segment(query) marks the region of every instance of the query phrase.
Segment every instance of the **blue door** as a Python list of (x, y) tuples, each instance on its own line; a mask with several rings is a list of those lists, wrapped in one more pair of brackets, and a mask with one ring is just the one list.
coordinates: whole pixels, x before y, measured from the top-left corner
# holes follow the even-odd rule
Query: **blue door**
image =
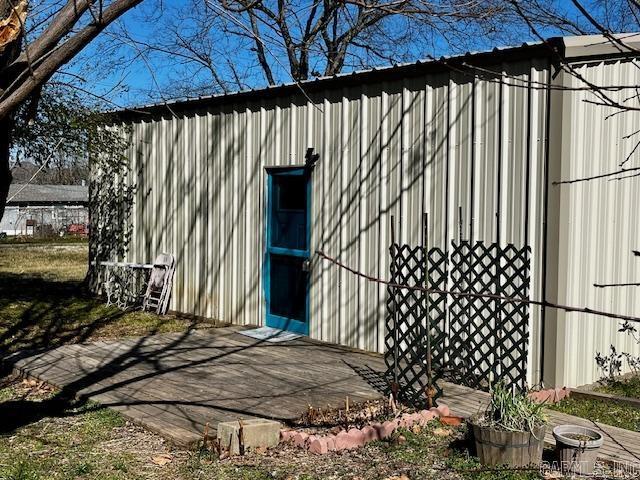
[(267, 190), (268, 188), (266, 247), (264, 275), (264, 284), (266, 299), (266, 322), (268, 326), (307, 335), (309, 331), (309, 258), (310, 222), (309, 218), (310, 208), (310, 181), (308, 169), (301, 167), (268, 169)]

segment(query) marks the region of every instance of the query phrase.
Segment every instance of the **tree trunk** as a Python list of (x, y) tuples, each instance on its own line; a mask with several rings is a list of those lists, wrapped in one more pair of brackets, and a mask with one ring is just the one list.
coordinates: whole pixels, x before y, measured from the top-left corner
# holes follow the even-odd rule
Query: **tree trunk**
[[(8, 118), (0, 119), (0, 222), (3, 217), (10, 186), (13, 179), (9, 163), (11, 144), (11, 140), (14, 124), (11, 114)], [(13, 42), (5, 45), (0, 50), (0, 72), (14, 60), (19, 56), (22, 39), (21, 33)], [(0, 21), (8, 18), (13, 9), (13, 2), (9, 0), (0, 0)], [(12, 80), (11, 78), (0, 78), (0, 91), (4, 90)]]
[(4, 215), (6, 203), (10, 186), (12, 181), (12, 176), (9, 164), (10, 152), (10, 140), (12, 128), (11, 121), (4, 120), (6, 121), (0, 121), (0, 222)]

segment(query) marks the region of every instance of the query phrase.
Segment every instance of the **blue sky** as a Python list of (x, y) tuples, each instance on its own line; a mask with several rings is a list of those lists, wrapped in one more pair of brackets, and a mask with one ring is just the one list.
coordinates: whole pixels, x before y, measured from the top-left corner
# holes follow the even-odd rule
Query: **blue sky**
[[(129, 32), (131, 39), (140, 42), (152, 43), (164, 37), (163, 27), (168, 22), (175, 22), (187, 31), (195, 28), (192, 22), (178, 17), (189, 16), (190, 11), (185, 11), (185, 2), (178, 0), (148, 0), (111, 27), (96, 41), (88, 47), (73, 65), (66, 66), (63, 70), (83, 78), (85, 83), (70, 75), (62, 74), (57, 77), (68, 83), (80, 83), (82, 88), (107, 97), (120, 106), (129, 106), (170, 99), (186, 94), (190, 96), (191, 90), (203, 94), (216, 93), (216, 88), (211, 85), (211, 75), (192, 64), (186, 64), (175, 56), (164, 54), (143, 54), (143, 48), (126, 38), (123, 32)], [(508, 32), (497, 31), (487, 36), (471, 31), (467, 38), (453, 44), (448, 43), (437, 36), (415, 38), (400, 45), (402, 52), (393, 61), (412, 61), (432, 55), (436, 56), (463, 52), (469, 50), (483, 50), (498, 46), (534, 40), (527, 27), (521, 26)], [(257, 88), (266, 85), (263, 73), (255, 64), (254, 54), (250, 49), (251, 44), (229, 36), (223, 36), (215, 42), (220, 51), (214, 59), (222, 77), (232, 79), (232, 71), (227, 65), (231, 63), (243, 72), (242, 82), (245, 87)], [(269, 41), (267, 54), (279, 82), (290, 82), (291, 78), (286, 69), (287, 62), (277, 44)], [(389, 61), (371, 58), (368, 63), (375, 65), (387, 65)], [(557, 6), (570, 9), (570, 1), (560, 0)], [(543, 30), (544, 36), (552, 36), (558, 32)], [(114, 40), (119, 40), (119, 48), (113, 48)], [(408, 24), (401, 24), (398, 29), (406, 28)], [(355, 66), (348, 66), (345, 71), (353, 70)], [(310, 0), (299, 0), (301, 5)]]

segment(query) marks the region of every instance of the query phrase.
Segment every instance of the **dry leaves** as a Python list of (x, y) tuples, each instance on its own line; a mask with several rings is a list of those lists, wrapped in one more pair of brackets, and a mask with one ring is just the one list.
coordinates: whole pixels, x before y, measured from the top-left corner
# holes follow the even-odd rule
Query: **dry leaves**
[(552, 471), (548, 472), (544, 472), (542, 477), (546, 480), (554, 480), (564, 478), (562, 473), (560, 472), (555, 471)]
[(161, 466), (167, 465), (167, 464), (171, 463), (173, 459), (171, 455), (169, 454), (160, 454), (152, 457), (151, 456), (151, 461), (155, 464)]
[(4, 47), (14, 41), (19, 37), (27, 15), (27, 0), (23, 0), (13, 8), (10, 14), (7, 18), (0, 20), (0, 52), (4, 51)]
[(23, 379), (19, 384), (15, 386), (16, 392), (25, 397), (42, 397), (47, 396), (55, 391), (55, 387), (42, 381), (37, 380), (33, 379)]
[(441, 418), (440, 416), (440, 421), (443, 425), (454, 426), (459, 426), (463, 423), (464, 419), (461, 417), (457, 416), (442, 416)]
[(344, 406), (340, 407), (336, 407), (329, 405), (325, 407), (308, 405), (307, 411), (302, 416), (296, 423), (302, 426), (309, 427), (318, 426), (337, 425), (342, 428), (345, 429), (375, 420), (393, 412), (385, 400), (369, 401), (361, 403), (354, 403), (346, 396)]

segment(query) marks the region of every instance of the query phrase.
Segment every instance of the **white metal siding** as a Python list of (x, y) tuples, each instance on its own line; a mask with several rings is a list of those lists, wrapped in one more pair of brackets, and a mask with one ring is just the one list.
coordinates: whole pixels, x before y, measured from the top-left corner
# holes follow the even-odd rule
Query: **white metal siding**
[[(301, 94), (258, 102), (231, 104), (184, 117), (134, 122), (130, 156), (133, 168), (132, 179), (138, 186), (133, 214), (134, 230), (128, 261), (148, 261), (162, 250), (174, 253), (178, 259), (171, 310), (242, 324), (262, 324), (264, 317), (262, 266), (264, 247), (265, 165), (303, 164), (307, 146), (321, 154), (312, 179), (312, 251), (320, 249), (366, 274), (387, 278), (390, 217), (395, 215), (399, 240), (416, 244), (421, 241), (421, 212), (429, 213), (429, 245), (447, 248), (458, 233), (458, 206), (462, 207), (463, 235), (471, 240), (532, 245), (532, 297), (540, 298), (545, 145), (546, 91), (530, 88), (530, 80), (546, 83), (548, 75), (547, 60), (533, 60), (488, 67), (508, 76), (479, 77), (460, 73), (434, 73), (418, 78), (337, 88), (314, 94), (312, 103)], [(310, 335), (314, 338), (374, 351), (383, 351), (385, 288), (352, 275), (316, 258), (313, 262)], [(539, 311), (531, 310), (532, 339), (538, 339)], [(537, 347), (530, 348), (531, 381), (537, 369)]]
[[(640, 260), (631, 252), (640, 248), (640, 222), (638, 216), (640, 201), (640, 176), (621, 180), (606, 178), (552, 187), (560, 190), (561, 217), (561, 253), (558, 268), (566, 280), (560, 283), (558, 300), (562, 303), (636, 316), (640, 313), (640, 294), (637, 286), (604, 288), (596, 288), (593, 284), (628, 283), (640, 281)], [(565, 92), (567, 99), (564, 115), (568, 117), (566, 124), (569, 130), (563, 136), (562, 180), (572, 180), (616, 171), (640, 140), (637, 133), (640, 128), (640, 116), (633, 112), (610, 115), (617, 110), (589, 103), (598, 100), (592, 93), (585, 91)], [(587, 314), (558, 312), (559, 321), (564, 323), (565, 333), (558, 348), (564, 351), (563, 375), (555, 383), (575, 386), (595, 381), (599, 376), (594, 358), (597, 352), (607, 354), (612, 343), (620, 351), (639, 354), (640, 350), (630, 337), (618, 332), (619, 321)], [(588, 81), (600, 85), (640, 85), (640, 70), (636, 60), (587, 63), (575, 66), (577, 72)], [(608, 92), (610, 97), (622, 103), (635, 92), (628, 90)], [(626, 163), (625, 167), (637, 167), (640, 154), (637, 150)], [(571, 76), (569, 86), (584, 87), (584, 83)], [(637, 101), (626, 102), (637, 107)]]

